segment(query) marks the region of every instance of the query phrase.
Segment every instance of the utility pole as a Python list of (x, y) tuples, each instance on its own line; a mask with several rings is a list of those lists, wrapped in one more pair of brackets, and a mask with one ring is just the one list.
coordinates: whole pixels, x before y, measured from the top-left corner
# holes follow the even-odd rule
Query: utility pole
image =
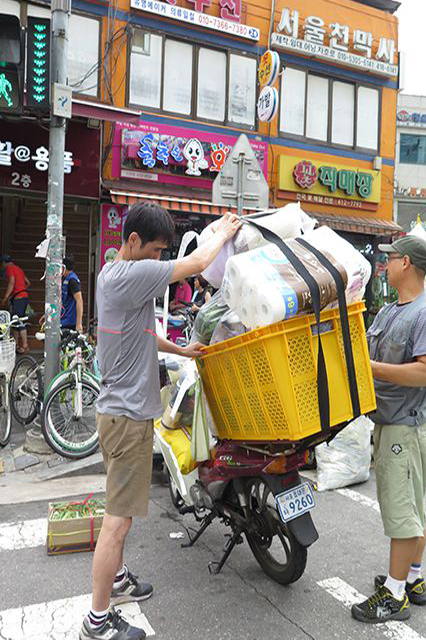
[[(66, 122), (66, 117), (60, 116), (61, 110), (57, 108), (58, 88), (66, 90), (68, 63), (68, 36), (69, 18), (71, 11), (71, 0), (52, 0), (51, 5), (52, 16), (51, 21), (51, 73), (52, 91), (49, 148), (48, 198), (46, 230), (46, 236), (49, 240), (46, 261), (45, 308), (45, 391), (52, 379), (59, 371), (61, 296), (62, 261), (64, 248), (63, 229), (64, 171), (64, 161)], [(64, 98), (62, 95), (61, 103), (63, 107)]]

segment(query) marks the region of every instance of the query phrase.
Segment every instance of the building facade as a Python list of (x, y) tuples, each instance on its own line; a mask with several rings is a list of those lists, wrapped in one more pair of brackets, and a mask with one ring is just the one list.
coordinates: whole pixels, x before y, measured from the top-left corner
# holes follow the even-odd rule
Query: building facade
[(400, 95), (398, 100), (397, 119), (396, 165), (395, 178), (395, 219), (404, 231), (408, 232), (416, 223), (418, 216), (424, 221), (426, 217), (426, 96)]
[[(348, 237), (372, 258), (379, 238), (390, 237), (399, 230), (392, 220), (398, 74), (397, 2), (390, 0), (118, 0), (73, 0), (69, 52), (69, 82), (74, 88), (73, 117), (67, 139), (80, 146), (79, 178), (84, 174), (85, 152), (79, 136), (71, 134), (73, 122), (102, 135), (102, 147), (99, 156), (100, 188), (96, 199), (78, 198), (74, 204), (89, 203), (87, 230), (90, 240), (87, 269), (89, 281), (120, 244), (122, 222), (128, 204), (149, 199), (169, 208), (177, 224), (178, 237), (170, 255), (174, 255), (182, 232), (191, 229), (200, 230), (225, 208), (212, 203), (212, 184), (240, 134), (246, 133), (270, 188), (270, 205), (278, 207), (299, 200), (303, 208)], [(277, 115), (269, 122), (260, 122), (256, 109), (260, 91), (257, 70), (267, 48), (280, 53), (280, 74), (274, 85), (278, 102)], [(0, 0), (0, 7), (17, 7), (25, 21), (25, 11), (48, 13), (48, 1), (21, 2)], [(0, 197), (10, 199), (15, 184), (0, 183)], [(7, 181), (13, 180), (8, 168)]]

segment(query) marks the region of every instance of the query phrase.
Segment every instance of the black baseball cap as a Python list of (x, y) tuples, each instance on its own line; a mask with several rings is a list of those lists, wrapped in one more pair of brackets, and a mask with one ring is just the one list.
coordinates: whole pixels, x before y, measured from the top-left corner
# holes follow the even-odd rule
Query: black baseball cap
[(379, 251), (386, 253), (398, 253), (402, 256), (408, 255), (412, 264), (426, 273), (426, 240), (414, 235), (407, 235), (400, 238), (391, 244), (379, 244), (378, 247)]

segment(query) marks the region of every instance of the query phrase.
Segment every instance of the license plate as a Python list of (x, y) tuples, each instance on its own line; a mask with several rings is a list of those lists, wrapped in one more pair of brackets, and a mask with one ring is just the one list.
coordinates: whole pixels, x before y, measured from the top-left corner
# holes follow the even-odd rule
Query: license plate
[(312, 489), (309, 483), (304, 483), (275, 496), (278, 512), (283, 522), (287, 522), (296, 518), (313, 509), (315, 505), (315, 502)]

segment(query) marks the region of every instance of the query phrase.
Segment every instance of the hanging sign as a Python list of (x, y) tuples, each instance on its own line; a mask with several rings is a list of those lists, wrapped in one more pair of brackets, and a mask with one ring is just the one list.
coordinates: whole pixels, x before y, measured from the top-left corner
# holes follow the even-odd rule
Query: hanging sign
[(279, 101), (278, 92), (276, 88), (269, 86), (265, 86), (260, 93), (257, 104), (257, 114), (260, 121), (265, 122), (269, 122), (273, 120), (277, 113)]
[(280, 69), (280, 57), (277, 51), (267, 50), (262, 56), (259, 64), (258, 73), (258, 78), (260, 86), (262, 87), (266, 85), (273, 85), (278, 77)]

